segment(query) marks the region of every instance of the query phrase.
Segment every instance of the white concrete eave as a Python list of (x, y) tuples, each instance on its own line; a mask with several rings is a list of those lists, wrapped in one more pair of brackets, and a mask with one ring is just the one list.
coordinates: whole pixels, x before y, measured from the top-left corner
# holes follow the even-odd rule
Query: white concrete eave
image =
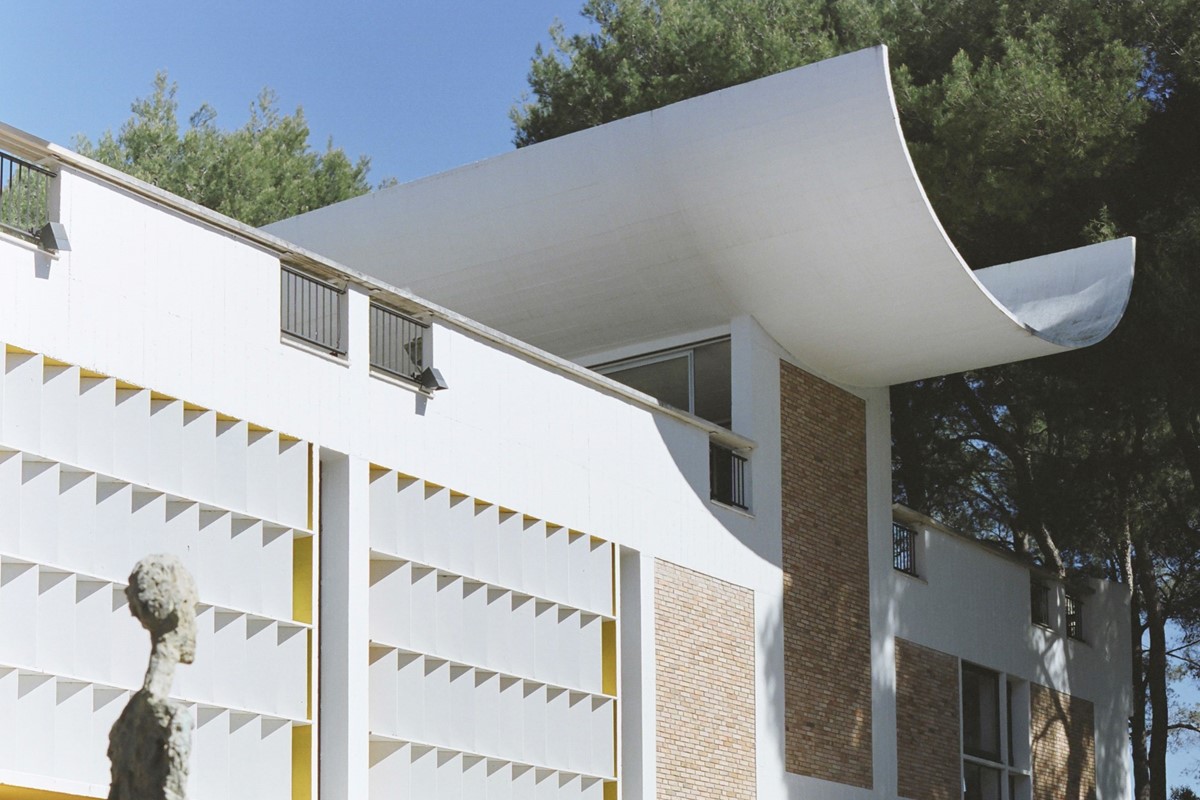
[(879, 47), (842, 56), (540, 144), (274, 224), (268, 230), (569, 359), (722, 324), (748, 313), (804, 365), (849, 385), (879, 386), (1058, 352), (1094, 343), (1111, 331), (1123, 312), (1132, 280), (1134, 241), (1126, 239), (972, 273), (948, 240), (920, 185), (901, 133), (889, 77), (886, 47)]

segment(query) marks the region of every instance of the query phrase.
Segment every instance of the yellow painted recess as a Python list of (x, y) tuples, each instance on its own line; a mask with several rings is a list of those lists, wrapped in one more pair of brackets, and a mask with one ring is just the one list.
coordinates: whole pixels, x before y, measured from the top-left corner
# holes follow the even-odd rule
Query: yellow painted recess
[(313, 579), (313, 538), (309, 536), (293, 538), (293, 620), (311, 625), (313, 618), (312, 597)]
[(179, 399), (158, 391), (152, 390), (151, 393), (151, 399), (154, 401), (174, 401)]
[(81, 366), (80, 371), (80, 377), (90, 379), (106, 379), (111, 377), (107, 375)]
[(69, 367), (74, 365), (48, 356), (43, 355), (43, 362), (44, 366), (55, 367)]
[(145, 388), (123, 380), (117, 379), (116, 383), (116, 387), (118, 390), (131, 391), (139, 391)]
[(293, 726), (292, 731), (292, 800), (312, 800), (312, 726)]
[(8, 353), (26, 355), (34, 355), (34, 351), (28, 350), (12, 344), (5, 344), (5, 351)]
[(614, 781), (606, 781), (603, 786), (603, 796), (604, 800), (617, 800), (618, 796), (618, 784)]
[(617, 648), (616, 625), (615, 620), (602, 620), (602, 655), (603, 667), (602, 690), (605, 694), (615, 695), (617, 690)]
[(313, 641), (314, 633), (312, 629), (308, 629), (306, 633), (307, 656), (306, 667), (306, 718), (311, 722), (313, 718), (313, 711), (312, 713), (313, 699)]
[(8, 785), (0, 785), (0, 800), (93, 800), (89, 796), (83, 795), (68, 794)]

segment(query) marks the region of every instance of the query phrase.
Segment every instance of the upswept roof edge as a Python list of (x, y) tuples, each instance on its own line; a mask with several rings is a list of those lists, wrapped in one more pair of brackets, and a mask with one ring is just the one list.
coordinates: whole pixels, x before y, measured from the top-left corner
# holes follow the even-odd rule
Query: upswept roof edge
[(903, 139), (890, 80), (885, 46), (838, 57), (543, 143), (277, 223), (268, 230), (567, 358), (706, 328), (748, 313), (799, 361), (827, 377), (849, 385), (878, 386), (1053, 353), (1096, 342), (1115, 326), (1127, 302), (1132, 279), (1133, 241), (1121, 240), (972, 273), (950, 242), (926, 197)]

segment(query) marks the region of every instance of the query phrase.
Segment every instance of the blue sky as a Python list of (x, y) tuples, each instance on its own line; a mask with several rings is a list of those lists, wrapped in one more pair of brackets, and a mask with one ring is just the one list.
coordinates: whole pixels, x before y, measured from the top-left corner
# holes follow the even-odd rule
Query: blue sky
[[(549, 44), (548, 28), (558, 18), (570, 33), (584, 30), (587, 22), (577, 13), (584, 0), (400, 0), (390, 3), (344, 0), (339, 4), (306, 0), (209, 0), (205, 2), (9, 0), (0, 63), (5, 88), (0, 93), (0, 121), (67, 146), (80, 133), (92, 139), (128, 119), (131, 100), (149, 93), (155, 72), (164, 68), (178, 84), (181, 122), (205, 101), (217, 109), (222, 127), (237, 127), (246, 121), (248, 107), (264, 87), (275, 89), (284, 112), (302, 105), (319, 149), (329, 136), (351, 156), (368, 155), (372, 160), (372, 183), (388, 176), (407, 181), (510, 150), (512, 131), (507, 112), (527, 88), (526, 75), (536, 44)], [(1179, 774), (1196, 763), (1192, 751), (1169, 754), (1172, 783), (1200, 783)]]
[(585, 29), (580, 0), (519, 0), (505, 3), (474, 0), (403, 0), (391, 3), (345, 0), (338, 4), (305, 0), (210, 0), (203, 2), (12, 0), (6, 4), (5, 44), (0, 50), (0, 72), (5, 78), (0, 98), (0, 121), (68, 146), (77, 132), (93, 138), (127, 119), (132, 99), (149, 94), (156, 69), (166, 69), (179, 88), (181, 122), (204, 101), (216, 107), (222, 127), (235, 127), (245, 122), (248, 107), (264, 86), (276, 90), (284, 112), (303, 105), (315, 145), (322, 149), (328, 135), (352, 157), (371, 156), (373, 182), (388, 176), (406, 181), (510, 150), (512, 130), (506, 112), (520, 99), (535, 44), (549, 44), (548, 29), (557, 17), (573, 32)]

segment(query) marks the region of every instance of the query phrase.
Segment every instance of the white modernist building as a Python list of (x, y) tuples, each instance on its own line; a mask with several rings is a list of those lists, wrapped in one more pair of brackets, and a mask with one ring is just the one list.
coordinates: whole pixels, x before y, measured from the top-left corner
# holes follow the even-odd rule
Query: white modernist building
[[(1133, 241), (1122, 240), (971, 273), (933, 216), (905, 149), (889, 84), (886, 49), (876, 47), (532, 147), (255, 230), (19, 131), (0, 127), (5, 174), (0, 210), (0, 670), (0, 798), (105, 797), (107, 730), (141, 677), (148, 642), (122, 601), (130, 566), (149, 551), (179, 554), (200, 585), (198, 660), (179, 671), (174, 692), (196, 718), (191, 793), (195, 798), (829, 798), (1126, 798), (1129, 600), (1120, 586), (1066, 584), (890, 502), (889, 384), (1085, 346), (1106, 336), (1122, 314), (1132, 278)], [(45, 218), (23, 213), (45, 194)]]

